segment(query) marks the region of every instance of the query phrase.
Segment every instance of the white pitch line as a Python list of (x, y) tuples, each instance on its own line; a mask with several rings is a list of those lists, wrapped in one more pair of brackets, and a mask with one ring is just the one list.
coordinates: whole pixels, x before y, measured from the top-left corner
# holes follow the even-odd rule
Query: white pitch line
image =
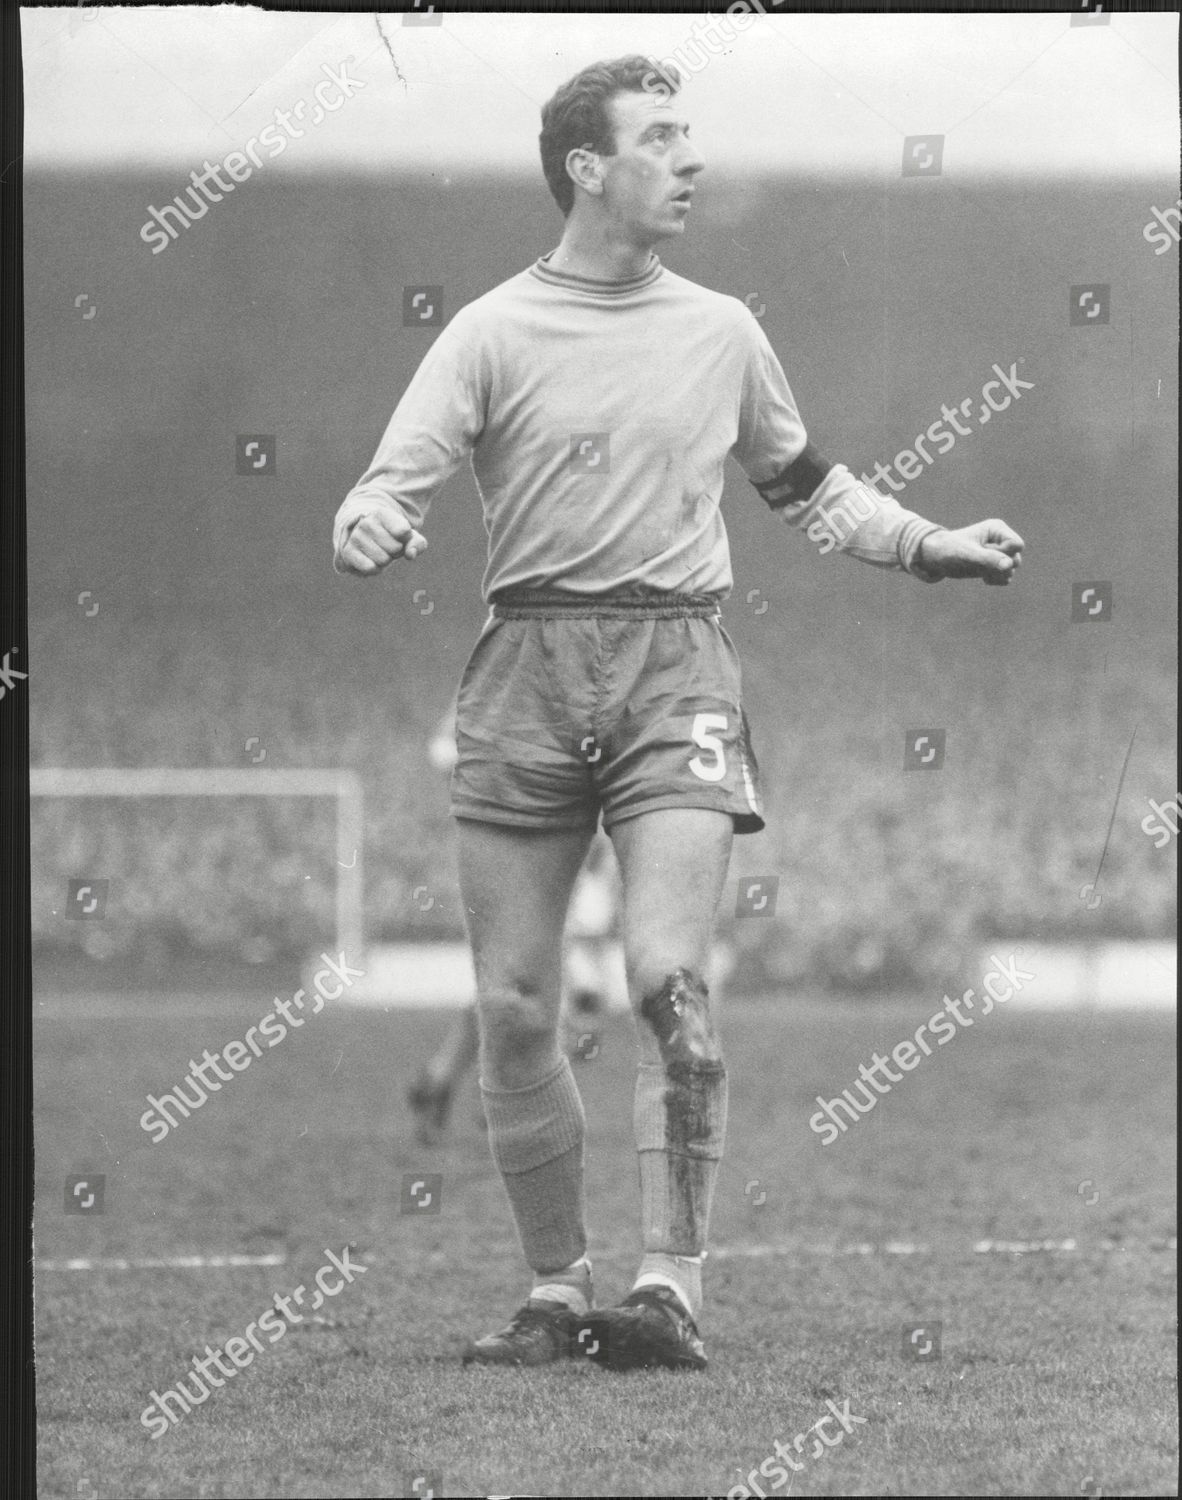
[(286, 1257), (279, 1254), (256, 1256), (231, 1254), (227, 1255), (193, 1255), (157, 1258), (99, 1258), (47, 1259), (35, 1261), (35, 1269), (41, 1271), (140, 1270), (145, 1269), (193, 1269), (277, 1266), (286, 1264)]
[(1165, 1239), (1132, 1243), (1107, 1240), (1082, 1246), (1074, 1239), (1052, 1239), (1025, 1241), (981, 1240), (958, 1252), (957, 1247), (939, 1246), (911, 1242), (857, 1243), (842, 1246), (777, 1244), (720, 1246), (707, 1252), (710, 1259), (731, 1258), (763, 1258), (794, 1255), (828, 1257), (890, 1255), (900, 1256), (963, 1253), (986, 1254), (1073, 1253), (1082, 1250), (1098, 1250), (1105, 1253), (1143, 1251), (1173, 1252), (1177, 1249), (1176, 1236)]
[[(797, 1257), (905, 1256), (964, 1254), (1070, 1254), (1093, 1250), (1103, 1253), (1177, 1252), (1177, 1238), (1171, 1237), (1146, 1241), (1120, 1242), (1108, 1240), (1082, 1245), (1075, 1239), (1051, 1239), (1024, 1241), (981, 1240), (962, 1248), (904, 1241), (860, 1242), (844, 1245), (754, 1244), (723, 1245), (709, 1250), (709, 1259)], [(37, 1271), (69, 1271), (171, 1269), (211, 1269), (278, 1266), (288, 1264), (283, 1254), (255, 1256), (230, 1254), (226, 1255), (189, 1255), (155, 1258), (95, 1258), (47, 1259), (35, 1261)], [(428, 1259), (441, 1262), (446, 1258), (437, 1250)], [(375, 1263), (372, 1253), (361, 1257), (363, 1262)]]

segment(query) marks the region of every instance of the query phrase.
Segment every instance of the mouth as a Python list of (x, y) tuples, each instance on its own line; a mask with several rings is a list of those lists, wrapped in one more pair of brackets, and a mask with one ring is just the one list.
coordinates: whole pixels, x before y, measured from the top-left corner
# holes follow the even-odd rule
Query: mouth
[(691, 187), (683, 190), (672, 198), (673, 202), (689, 207), (695, 190)]

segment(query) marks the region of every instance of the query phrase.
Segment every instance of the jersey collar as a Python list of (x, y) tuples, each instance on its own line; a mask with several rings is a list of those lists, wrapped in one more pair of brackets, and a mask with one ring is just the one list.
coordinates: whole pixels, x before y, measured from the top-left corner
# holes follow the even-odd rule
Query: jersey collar
[(650, 252), (650, 258), (645, 270), (634, 276), (620, 280), (602, 280), (575, 275), (557, 270), (549, 266), (553, 250), (545, 256), (540, 257), (530, 269), (532, 274), (540, 280), (550, 285), (602, 297), (613, 298), (629, 295), (652, 284), (661, 275), (663, 267), (655, 252)]

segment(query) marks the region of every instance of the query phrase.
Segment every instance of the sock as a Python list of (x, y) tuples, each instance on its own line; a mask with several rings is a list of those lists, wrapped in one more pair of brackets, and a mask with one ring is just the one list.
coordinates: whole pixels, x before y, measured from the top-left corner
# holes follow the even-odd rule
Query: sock
[[(579, 1288), (583, 1281), (583, 1271), (576, 1269), (586, 1254), (583, 1184), (584, 1111), (570, 1063), (564, 1056), (555, 1069), (538, 1083), (516, 1090), (491, 1089), (481, 1084), (493, 1159), (504, 1181), (526, 1261), (542, 1286)], [(589, 1291), (590, 1266), (585, 1279)]]
[(633, 1288), (635, 1290), (650, 1286), (665, 1286), (675, 1291), (690, 1314), (696, 1319), (700, 1313), (702, 1302), (702, 1288), (701, 1271), (706, 1252), (694, 1257), (686, 1257), (656, 1252), (644, 1254)]
[(592, 1307), (594, 1300), (591, 1263), (588, 1257), (584, 1256), (559, 1272), (535, 1273), (533, 1286), (529, 1299), (531, 1304), (543, 1303), (558, 1304), (579, 1315), (586, 1314)]
[(727, 1105), (727, 1076), (723, 1063), (700, 1063), (692, 1068), (678, 1062), (670, 1075), (663, 1064), (640, 1063), (635, 1093), (634, 1124), (639, 1166), (644, 1256), (640, 1273), (674, 1286), (696, 1319), (701, 1308), (701, 1265), (707, 1237), (710, 1208), (725, 1136)]

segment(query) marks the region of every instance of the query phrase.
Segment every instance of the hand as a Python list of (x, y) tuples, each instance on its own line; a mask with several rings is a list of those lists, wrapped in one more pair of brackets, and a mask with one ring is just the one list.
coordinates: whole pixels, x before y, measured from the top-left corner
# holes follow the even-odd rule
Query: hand
[(917, 560), (921, 567), (941, 577), (964, 578), (982, 578), (987, 584), (1001, 586), (1009, 584), (1021, 563), (1024, 540), (1002, 520), (990, 519), (963, 528), (932, 533), (924, 539), (919, 548)]
[(412, 559), (427, 547), (426, 539), (393, 507), (374, 511), (364, 516), (353, 525), (339, 554), (342, 566), (349, 572), (365, 577), (374, 576), (396, 559), (403, 556)]

